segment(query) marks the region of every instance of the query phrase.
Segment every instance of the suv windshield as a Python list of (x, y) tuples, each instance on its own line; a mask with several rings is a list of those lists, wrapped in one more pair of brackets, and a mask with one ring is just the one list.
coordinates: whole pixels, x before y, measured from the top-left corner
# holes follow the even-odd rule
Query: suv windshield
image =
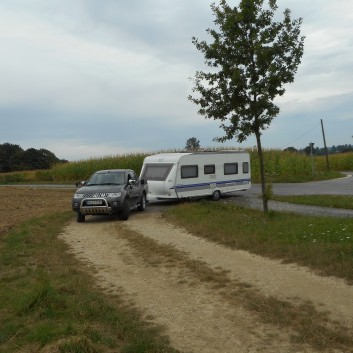
[(85, 185), (87, 186), (100, 185), (123, 185), (124, 183), (124, 173), (122, 172), (107, 172), (103, 173), (96, 173), (89, 179)]

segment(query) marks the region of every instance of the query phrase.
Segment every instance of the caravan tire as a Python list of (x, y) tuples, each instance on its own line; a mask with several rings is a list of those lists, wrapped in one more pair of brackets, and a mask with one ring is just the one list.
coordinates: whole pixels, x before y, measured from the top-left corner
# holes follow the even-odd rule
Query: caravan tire
[(215, 190), (217, 191), (214, 191), (211, 199), (214, 201), (216, 201), (220, 200), (221, 196), (221, 192), (219, 190)]

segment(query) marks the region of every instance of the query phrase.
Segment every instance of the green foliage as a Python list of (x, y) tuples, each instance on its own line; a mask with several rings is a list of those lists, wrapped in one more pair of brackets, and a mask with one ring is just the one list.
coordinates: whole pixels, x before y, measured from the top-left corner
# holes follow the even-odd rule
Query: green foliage
[(12, 173), (4, 173), (0, 174), (0, 182), (5, 184), (10, 183), (15, 183), (28, 181), (27, 176), (26, 178), (26, 173), (19, 172), (17, 172)]
[(13, 165), (14, 161), (13, 161), (16, 157), (22, 153), (23, 153), (23, 149), (18, 145), (16, 145), (8, 143), (5, 143), (0, 145), (0, 172), (8, 172), (12, 170), (13, 170)]
[(35, 180), (45, 182), (52, 182), (53, 180), (53, 178), (52, 173), (50, 169), (46, 170), (38, 170), (34, 172), (35, 178)]
[(188, 150), (196, 150), (200, 149), (200, 141), (195, 137), (190, 137), (186, 142), (185, 149)]
[[(243, 142), (251, 135), (255, 134), (258, 148), (261, 181), (264, 191), (265, 181), (264, 163), (261, 142), (262, 131), (268, 128), (274, 117), (278, 116), (279, 108), (273, 102), (277, 96), (282, 96), (285, 92), (284, 84), (292, 83), (303, 54), (304, 38), (300, 36), (300, 30), (302, 19), (291, 19), (289, 9), (284, 10), (284, 18), (282, 22), (273, 21), (274, 16), (277, 9), (276, 0), (268, 1), (269, 9), (263, 9), (264, 0), (241, 0), (239, 6), (233, 8), (228, 5), (226, 0), (220, 0), (219, 6), (212, 3), (211, 7), (215, 17), (214, 23), (218, 26), (218, 31), (211, 29), (206, 30), (213, 40), (210, 45), (205, 41), (200, 41), (194, 37), (193, 42), (197, 49), (203, 53), (207, 65), (211, 68), (211, 72), (198, 71), (195, 75), (193, 91), (197, 96), (189, 95), (189, 100), (200, 106), (199, 113), (209, 119), (219, 120), (224, 131), (224, 135), (215, 139), (222, 142), (236, 138), (238, 142)], [(263, 195), (264, 212), (268, 212), (267, 197)]]
[(200, 41), (194, 37), (193, 42), (197, 49), (203, 53), (207, 65), (212, 68), (211, 72), (196, 72), (193, 91), (197, 93), (197, 97), (189, 96), (190, 100), (200, 106), (199, 113), (207, 118), (219, 120), (226, 135), (216, 140), (224, 141), (235, 138), (240, 142), (244, 141), (251, 134), (260, 135), (260, 131), (266, 129), (280, 110), (273, 102), (274, 97), (283, 95), (285, 91), (284, 84), (292, 83), (303, 53), (303, 46), (304, 38), (299, 36), (302, 19), (292, 20), (288, 8), (284, 13), (284, 18), (282, 22), (277, 22), (273, 20), (277, 6), (275, 0), (269, 3), (269, 9), (263, 9), (264, 0), (241, 0), (238, 7), (231, 8), (225, 0), (221, 0), (219, 5), (211, 5), (218, 31), (209, 28), (207, 32), (212, 37), (213, 42), (209, 44), (205, 41)]
[(85, 338), (81, 338), (77, 339), (72, 339), (62, 343), (60, 346), (60, 353), (97, 353), (101, 352), (94, 347), (93, 347), (89, 340)]
[(7, 143), (3, 144), (0, 144), (0, 172), (24, 171), (29, 170), (48, 169), (56, 163), (62, 163), (67, 161), (62, 161), (57, 158), (54, 154), (48, 150), (44, 149), (38, 149), (30, 148), (24, 151), (20, 146)]
[[(330, 166), (331, 173), (327, 172), (325, 156), (313, 157), (315, 175), (312, 174), (312, 158), (303, 153), (301, 153), (271, 149), (272, 150), (265, 150), (263, 154), (265, 165), (265, 173), (268, 182), (299, 182), (328, 179), (340, 177), (339, 171), (352, 170), (353, 166), (352, 160), (353, 153), (338, 154), (329, 156)], [(252, 172), (252, 181), (258, 183), (260, 182), (260, 166), (258, 154), (256, 151), (250, 151)]]
[[(265, 171), (268, 182), (300, 182), (333, 178), (341, 176), (338, 171), (353, 170), (353, 153), (346, 153), (329, 155), (330, 168), (331, 172), (326, 173), (326, 161), (325, 156), (314, 156), (314, 162), (315, 174), (313, 178), (312, 171), (311, 158), (303, 153), (277, 150), (264, 150), (264, 158), (266, 162), (266, 167)], [(4, 184), (9, 183), (28, 183), (43, 182), (66, 183), (73, 183), (81, 180), (85, 180), (94, 172), (101, 169), (120, 168), (130, 168), (134, 170), (139, 174), (143, 163), (144, 158), (151, 154), (145, 153), (133, 154), (119, 155), (95, 159), (91, 159), (56, 165), (50, 169), (46, 170), (32, 171), (13, 173), (0, 173), (0, 183)], [(252, 180), (255, 184), (260, 182), (260, 168), (258, 152), (249, 150), (251, 161), (251, 166)]]
[(53, 181), (64, 182), (69, 182), (83, 180), (87, 180), (91, 174), (98, 170), (111, 169), (132, 169), (139, 175), (144, 159), (148, 154), (141, 154), (129, 154), (105, 157), (98, 159), (92, 159), (68, 163), (61, 165), (57, 165), (52, 168), (51, 171)]
[(273, 194), (272, 183), (267, 183), (265, 188), (265, 192), (264, 192), (263, 196), (266, 200), (266, 202), (273, 198)]

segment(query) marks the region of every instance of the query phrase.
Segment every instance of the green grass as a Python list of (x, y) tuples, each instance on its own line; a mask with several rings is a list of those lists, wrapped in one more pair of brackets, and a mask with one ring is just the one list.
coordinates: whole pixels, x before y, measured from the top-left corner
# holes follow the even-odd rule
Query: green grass
[(140, 313), (123, 302), (120, 298), (106, 295), (96, 288), (93, 278), (79, 269), (79, 264), (67, 251), (67, 246), (58, 239), (58, 235), (67, 221), (72, 218), (73, 213), (69, 212), (33, 219), (21, 225), (0, 239), (0, 351), (5, 353), (23, 351), (36, 352), (45, 347), (46, 351), (71, 352), (135, 352), (175, 352), (168, 344), (167, 340), (156, 327), (142, 321)]
[(164, 214), (167, 219), (184, 227), (192, 233), (232, 248), (243, 249), (260, 255), (278, 259), (282, 259), (286, 262), (293, 262), (307, 266), (324, 275), (331, 275), (343, 278), (353, 284), (353, 220), (348, 218), (313, 217), (295, 214), (271, 212), (266, 216), (263, 212), (224, 204), (205, 201), (190, 203), (185, 203), (168, 209)]
[(325, 195), (303, 195), (287, 196), (283, 196), (275, 195), (272, 199), (277, 201), (308, 205), (318, 206), (347, 209), (353, 209), (353, 196)]

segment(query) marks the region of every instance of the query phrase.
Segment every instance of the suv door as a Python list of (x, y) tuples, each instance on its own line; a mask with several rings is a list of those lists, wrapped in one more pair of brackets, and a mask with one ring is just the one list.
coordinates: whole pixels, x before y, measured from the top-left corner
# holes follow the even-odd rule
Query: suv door
[[(135, 205), (139, 202), (140, 197), (140, 193), (141, 187), (140, 182), (137, 176), (134, 171), (129, 171), (128, 174), (128, 180), (129, 186), (128, 186), (130, 197), (130, 206), (134, 206)], [(130, 183), (130, 180), (134, 180), (134, 182)]]

